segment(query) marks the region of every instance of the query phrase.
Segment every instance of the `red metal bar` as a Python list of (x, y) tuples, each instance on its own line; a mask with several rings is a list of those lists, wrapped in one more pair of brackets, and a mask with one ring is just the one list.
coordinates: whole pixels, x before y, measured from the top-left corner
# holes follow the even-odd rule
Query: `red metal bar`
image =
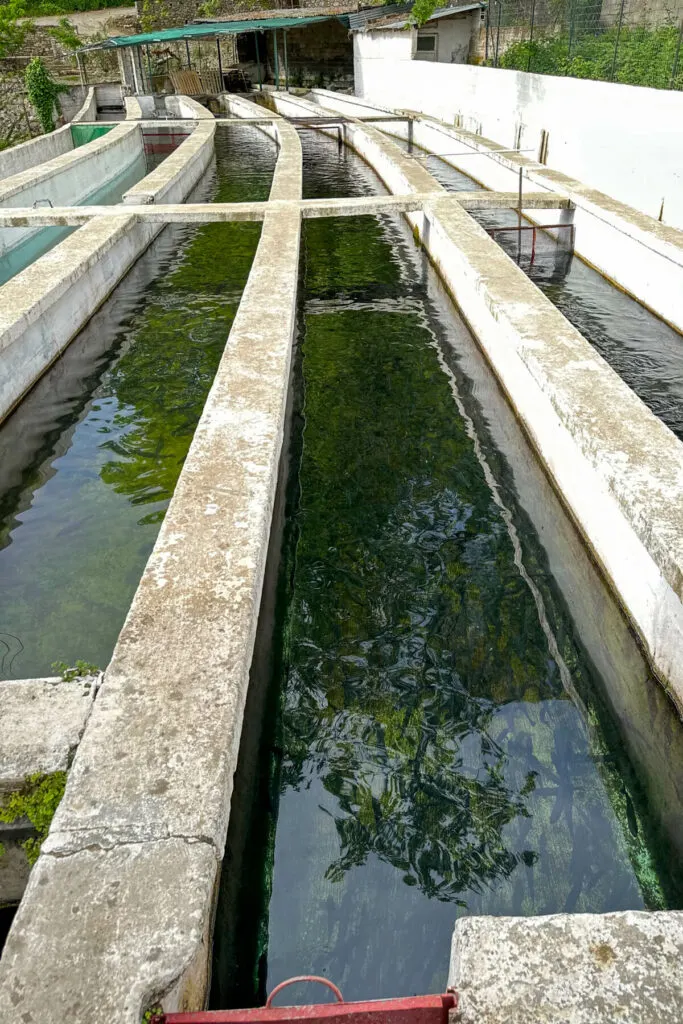
[(162, 1014), (152, 1019), (151, 1024), (281, 1024), (292, 1021), (304, 1021), (308, 1024), (448, 1024), (449, 1011), (457, 1008), (457, 996), (455, 992), (448, 992), (443, 994), (360, 1002), (341, 1002), (301, 1006), (267, 1007), (244, 1009)]
[(535, 256), (536, 238), (536, 225), (533, 226), (532, 243), (531, 260), (531, 264), (533, 264)]

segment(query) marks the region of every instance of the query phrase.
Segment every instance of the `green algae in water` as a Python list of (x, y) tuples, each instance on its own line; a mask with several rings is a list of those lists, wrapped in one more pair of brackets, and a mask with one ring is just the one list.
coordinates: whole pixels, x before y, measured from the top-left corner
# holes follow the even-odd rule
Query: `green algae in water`
[[(20, 484), (0, 493), (0, 678), (17, 678), (48, 675), (53, 661), (82, 659), (106, 666), (175, 486), (227, 339), (259, 238), (259, 224), (214, 224), (183, 233), (177, 251), (167, 260), (128, 317), (111, 345), (113, 360), (98, 379), (86, 381), (91, 391), (75, 423), (66, 416), (63, 430), (35, 465), (26, 467)], [(218, 133), (216, 179), (209, 198), (225, 202), (268, 198), (276, 149), (268, 139), (243, 128)], [(11, 443), (11, 419), (0, 432), (0, 446)]]
[[(291, 543), (285, 553), (279, 685), (282, 697), (279, 727), (269, 741), (278, 776), (268, 798), (273, 826), (263, 837), (267, 858), (261, 878), (271, 902), (262, 927), (250, 998), (262, 999), (266, 959), (268, 989), (290, 975), (310, 972), (332, 978), (350, 999), (443, 990), (453, 921), (461, 913), (528, 914), (666, 906), (660, 874), (649, 850), (642, 803), (616, 739), (597, 706), (591, 670), (549, 573), (545, 556), (511, 486), (504, 456), (493, 447), (466, 381), (451, 375), (439, 351), (449, 329), (429, 308), (421, 268), (390, 221), (359, 219), (307, 222), (304, 234), (305, 299), (302, 323), (303, 406), (300, 411), (298, 495), (290, 523)], [(322, 194), (349, 194), (363, 176), (356, 162), (353, 177), (319, 159)], [(230, 1002), (230, 979), (225, 980), (222, 1003)]]

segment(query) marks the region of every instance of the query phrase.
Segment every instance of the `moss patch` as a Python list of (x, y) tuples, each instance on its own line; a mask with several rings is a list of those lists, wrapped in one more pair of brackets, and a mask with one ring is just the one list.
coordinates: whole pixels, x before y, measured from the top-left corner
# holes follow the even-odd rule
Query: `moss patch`
[(23, 786), (5, 796), (0, 807), (0, 822), (12, 823), (26, 816), (36, 830), (37, 836), (26, 839), (22, 844), (29, 862), (32, 866), (38, 857), (42, 843), (47, 836), (51, 821), (64, 793), (68, 773), (59, 771), (49, 774), (39, 773), (26, 777)]

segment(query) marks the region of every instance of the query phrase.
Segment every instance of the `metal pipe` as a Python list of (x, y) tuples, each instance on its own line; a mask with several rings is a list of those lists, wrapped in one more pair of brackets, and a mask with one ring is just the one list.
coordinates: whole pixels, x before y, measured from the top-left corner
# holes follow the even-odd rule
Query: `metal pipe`
[(149, 44), (145, 44), (146, 51), (148, 71), (149, 83), (149, 89), (151, 95), (154, 91), (153, 84), (153, 80), (151, 58)]
[(501, 22), (502, 0), (498, 0), (498, 7), (497, 30), (496, 38), (495, 53), (494, 66), (498, 68), (499, 52), (499, 46)]
[(220, 36), (216, 36), (218, 63), (219, 79), (222, 92), (224, 87), (223, 70), (220, 43)]
[(611, 70), (610, 81), (614, 81), (617, 59), (619, 40), (622, 26), (625, 3), (625, 0), (621, 0), (620, 10), (613, 58), (612, 66)]
[(191, 67), (191, 62), (189, 45), (189, 41), (185, 38), (185, 43), (187, 63), (187, 68), (190, 69)]
[(287, 32), (286, 28), (283, 32), (284, 60), (285, 68), (285, 91), (289, 93), (289, 81), (288, 60), (287, 37)]
[(275, 83), (276, 91), (279, 91), (279, 59), (278, 52), (277, 29), (273, 29), (274, 49), (275, 77)]
[(255, 49), (256, 53), (257, 71), (259, 89), (262, 93), (263, 87), (261, 67), (260, 54), (258, 39), (258, 32), (254, 30)]
[(488, 64), (489, 54), (489, 42), (490, 20), (490, 6), (491, 5), (487, 4), (486, 9), (486, 21), (485, 44), (485, 64)]
[(523, 168), (519, 167), (518, 201), (518, 261), (521, 255), (521, 239), (522, 217), (522, 202), (523, 180)]

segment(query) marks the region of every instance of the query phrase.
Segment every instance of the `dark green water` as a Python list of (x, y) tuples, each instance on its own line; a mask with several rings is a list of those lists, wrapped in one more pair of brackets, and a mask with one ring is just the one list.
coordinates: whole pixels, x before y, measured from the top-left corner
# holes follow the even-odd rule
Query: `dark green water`
[[(501, 232), (494, 235), (496, 241), (550, 300), (595, 348), (629, 386), (678, 437), (683, 439), (683, 376), (680, 371), (683, 354), (683, 339), (681, 335), (580, 260), (572, 257), (568, 232), (560, 232), (559, 241), (539, 230), (533, 255), (531, 232), (523, 232), (520, 245), (517, 232)], [(446, 189), (458, 191), (479, 188), (473, 180), (436, 157), (427, 161), (427, 168)], [(512, 211), (476, 211), (473, 215), (486, 229), (516, 226), (518, 216)], [(546, 211), (546, 223), (557, 223), (556, 212)]]
[[(82, 659), (106, 666), (172, 494), (234, 318), (259, 237), (259, 224), (214, 224), (195, 230), (165, 230), (83, 331), (0, 430), (0, 679), (50, 675), (53, 661)], [(276, 147), (264, 136), (246, 128), (218, 130), (216, 165), (201, 185), (199, 198), (225, 202), (268, 198)]]
[[(217, 924), (214, 1005), (249, 1005), (288, 976), (311, 972), (334, 980), (348, 998), (372, 998), (444, 990), (453, 922), (461, 914), (539, 914), (682, 906), (674, 863), (667, 862), (641, 788), (601, 697), (603, 686), (574, 624), (528, 510), (551, 498), (518, 491), (511, 465), (494, 440), (502, 399), (477, 360), (467, 330), (439, 293), (432, 272), (398, 219), (356, 218), (304, 222), (302, 296), (285, 538), (275, 619), (274, 682), (265, 704), (260, 763), (249, 729), (241, 751)], [(356, 157), (337, 154), (336, 144), (303, 133), (305, 195), (322, 196), (378, 192), (378, 181)]]

